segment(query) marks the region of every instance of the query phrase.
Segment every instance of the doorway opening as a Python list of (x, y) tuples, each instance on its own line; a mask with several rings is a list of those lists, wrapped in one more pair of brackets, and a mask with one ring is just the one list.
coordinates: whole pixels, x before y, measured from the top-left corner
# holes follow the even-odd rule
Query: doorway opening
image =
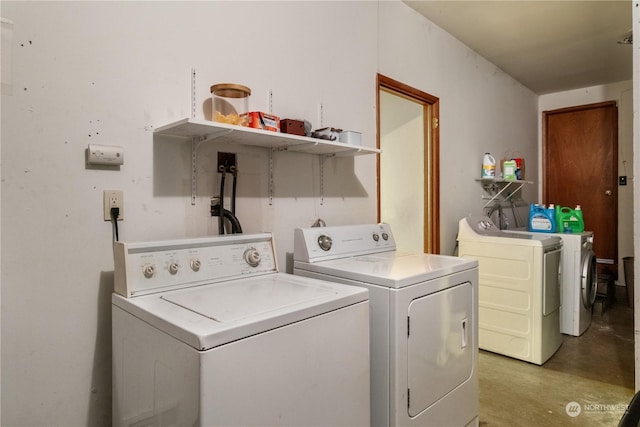
[(378, 74), (377, 79), (377, 147), (383, 151), (378, 157), (377, 168), (378, 221), (389, 223), (393, 231), (398, 250), (411, 252), (440, 253), (439, 212), (439, 98), (433, 96), (388, 77)]

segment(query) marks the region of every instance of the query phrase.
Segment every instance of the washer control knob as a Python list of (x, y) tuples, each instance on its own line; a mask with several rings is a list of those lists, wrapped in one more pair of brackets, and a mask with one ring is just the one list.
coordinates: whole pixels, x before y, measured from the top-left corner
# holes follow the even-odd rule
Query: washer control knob
[(173, 275), (177, 274), (179, 267), (178, 263), (174, 262), (173, 262), (169, 265), (168, 269), (169, 273)]
[(259, 264), (261, 259), (260, 257), (260, 253), (254, 248), (248, 248), (244, 253), (244, 258), (247, 264), (251, 266), (252, 267), (257, 267)]
[(324, 251), (328, 251), (331, 249), (332, 245), (332, 238), (326, 235), (322, 235), (320, 236), (319, 236), (317, 241), (320, 248)]
[(201, 264), (200, 260), (196, 259), (192, 259), (190, 262), (190, 266), (193, 271), (196, 272), (200, 270)]
[(155, 273), (155, 269), (154, 265), (150, 264), (147, 264), (143, 266), (143, 274), (145, 277), (146, 278), (151, 278), (153, 277)]
[(480, 228), (484, 230), (491, 228), (491, 224), (489, 221), (485, 220), (481, 220), (479, 224)]
[(373, 233), (372, 237), (375, 242), (378, 242), (380, 238), (380, 237), (377, 233)]
[(389, 237), (388, 233), (384, 232), (383, 231), (382, 236), (383, 240), (387, 241)]

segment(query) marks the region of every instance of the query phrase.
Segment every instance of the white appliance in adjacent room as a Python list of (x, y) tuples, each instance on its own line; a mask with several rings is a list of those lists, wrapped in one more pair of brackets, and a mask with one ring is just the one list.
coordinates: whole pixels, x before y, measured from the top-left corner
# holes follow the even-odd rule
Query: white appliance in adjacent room
[(115, 291), (112, 298), (113, 331), (113, 425), (121, 426), (173, 425), (192, 426), (366, 426), (370, 424), (369, 335), (369, 305), (367, 289), (279, 273), (271, 234), (264, 233), (145, 243), (115, 243)]
[[(597, 293), (597, 270), (596, 257), (593, 251), (593, 232), (586, 231), (581, 233), (556, 233), (548, 235), (561, 237), (563, 243), (561, 269), (561, 306), (560, 327), (561, 333), (574, 336), (581, 336), (591, 324), (593, 308)], [(515, 230), (503, 230), (507, 232), (533, 234), (541, 234), (517, 229)]]
[(563, 343), (560, 328), (560, 293), (559, 270), (561, 258), (562, 241), (558, 236), (540, 234), (536, 235), (507, 233), (498, 229), (487, 216), (469, 217), (459, 220), (458, 245), (458, 255), (464, 258), (478, 260), (479, 267), (479, 348), (540, 365), (547, 361)]
[(457, 426), (478, 425), (477, 332), (477, 291), (478, 269), (476, 261), (438, 255), (402, 253), (397, 251), (389, 224), (296, 229), (294, 241), (294, 274), (365, 287), (369, 290), (371, 309), (371, 426)]

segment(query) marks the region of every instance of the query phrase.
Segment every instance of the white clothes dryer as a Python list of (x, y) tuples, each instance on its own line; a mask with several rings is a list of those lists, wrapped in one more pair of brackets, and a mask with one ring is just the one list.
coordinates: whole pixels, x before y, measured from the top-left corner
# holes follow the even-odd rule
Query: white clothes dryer
[(562, 243), (560, 237), (541, 234), (535, 235), (507, 233), (498, 229), (487, 216), (476, 217), (470, 216), (459, 221), (458, 244), (458, 256), (478, 260), (479, 267), (479, 348), (540, 365), (546, 361), (555, 353), (562, 343), (562, 335), (560, 331), (560, 292), (559, 271)]
[[(597, 294), (597, 270), (596, 257), (593, 251), (593, 232), (587, 231), (580, 233), (554, 233), (549, 235), (561, 237), (563, 243), (561, 269), (561, 306), (560, 329), (563, 334), (578, 336), (582, 335), (590, 326), (592, 319), (592, 314)], [(518, 229), (505, 231), (510, 232), (532, 234), (541, 234)]]
[(389, 224), (365, 225), (296, 229), (294, 241), (294, 274), (304, 276), (364, 287), (369, 290), (371, 309), (371, 422), (373, 426), (457, 426), (478, 425), (477, 333), (477, 291), (478, 271), (477, 262), (460, 258), (427, 254), (411, 254), (397, 251)]
[(177, 425), (184, 426), (368, 426), (370, 422), (369, 391), (369, 305), (367, 289), (278, 273), (272, 237), (267, 233), (144, 243), (115, 243), (115, 292), (112, 297), (113, 330), (113, 424), (117, 426)]

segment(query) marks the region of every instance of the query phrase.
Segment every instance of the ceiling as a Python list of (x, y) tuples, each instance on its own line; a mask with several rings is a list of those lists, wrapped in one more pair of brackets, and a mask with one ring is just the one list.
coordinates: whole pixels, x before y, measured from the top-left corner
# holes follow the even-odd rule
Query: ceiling
[(499, 1), (404, 1), (406, 4), (449, 33), (536, 93), (543, 94), (610, 83), (632, 79), (632, 45), (619, 43), (630, 36), (632, 25), (632, 1), (529, 1), (521, 0)]

